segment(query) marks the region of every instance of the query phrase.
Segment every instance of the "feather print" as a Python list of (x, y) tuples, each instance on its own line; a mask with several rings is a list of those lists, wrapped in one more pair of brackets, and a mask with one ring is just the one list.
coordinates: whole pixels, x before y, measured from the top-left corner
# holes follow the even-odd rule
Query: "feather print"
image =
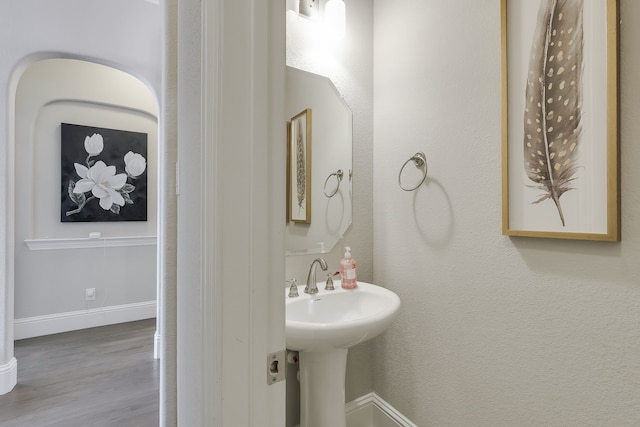
[(543, 194), (534, 204), (550, 199), (555, 203), (563, 226), (565, 221), (559, 198), (571, 189), (575, 178), (577, 154), (581, 133), (582, 85), (581, 87), (583, 39), (583, 0), (541, 0), (540, 10), (531, 50), (531, 54), (527, 79), (524, 119), (524, 165), (527, 176)]
[(305, 165), (305, 152), (304, 141), (302, 135), (302, 128), (300, 118), (297, 121), (296, 159), (297, 172), (296, 176), (297, 188), (297, 199), (299, 208), (303, 208), (303, 203), (305, 199), (306, 174)]

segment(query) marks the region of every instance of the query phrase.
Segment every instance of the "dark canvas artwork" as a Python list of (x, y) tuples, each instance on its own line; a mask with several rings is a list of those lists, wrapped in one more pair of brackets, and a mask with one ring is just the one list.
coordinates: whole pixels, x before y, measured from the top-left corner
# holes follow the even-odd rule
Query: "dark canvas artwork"
[(147, 221), (147, 134), (136, 132), (62, 123), (61, 128), (61, 222), (70, 222)]

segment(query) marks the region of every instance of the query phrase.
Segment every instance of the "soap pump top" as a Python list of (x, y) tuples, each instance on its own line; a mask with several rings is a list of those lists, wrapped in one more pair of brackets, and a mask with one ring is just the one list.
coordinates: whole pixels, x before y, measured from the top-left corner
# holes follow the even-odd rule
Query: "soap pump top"
[(347, 289), (355, 289), (357, 286), (356, 263), (351, 254), (351, 248), (347, 246), (345, 250), (344, 258), (340, 262), (340, 272), (342, 277), (341, 282), (342, 288)]

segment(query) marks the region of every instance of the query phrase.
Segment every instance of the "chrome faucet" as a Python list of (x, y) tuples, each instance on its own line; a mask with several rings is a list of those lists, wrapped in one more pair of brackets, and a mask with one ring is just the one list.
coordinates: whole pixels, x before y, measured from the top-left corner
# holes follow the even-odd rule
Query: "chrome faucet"
[(316, 258), (311, 264), (308, 272), (306, 284), (304, 292), (310, 294), (317, 294), (318, 290), (316, 280), (316, 266), (318, 263), (323, 271), (327, 271), (328, 267), (326, 261), (322, 258)]

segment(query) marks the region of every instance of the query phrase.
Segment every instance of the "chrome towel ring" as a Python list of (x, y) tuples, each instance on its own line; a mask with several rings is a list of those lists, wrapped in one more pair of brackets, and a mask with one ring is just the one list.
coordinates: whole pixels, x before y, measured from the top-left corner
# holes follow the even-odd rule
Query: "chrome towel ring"
[[(341, 181), (343, 177), (343, 172), (340, 168), (334, 173), (330, 174), (326, 179), (324, 185), (323, 191), (325, 196), (328, 198), (335, 196), (339, 189)], [(337, 180), (337, 184), (334, 190), (329, 194), (327, 192), (327, 184), (329, 181), (331, 177), (332, 177), (335, 176)]]
[[(423, 152), (418, 152), (407, 160), (403, 165), (400, 170), (398, 177), (398, 182), (401, 189), (405, 191), (413, 191), (420, 187), (425, 180), (427, 175), (427, 169), (426, 157)], [(420, 169), (424, 168), (422, 178), (416, 186), (409, 188), (402, 185), (402, 173), (407, 164), (412, 161), (416, 167)]]

